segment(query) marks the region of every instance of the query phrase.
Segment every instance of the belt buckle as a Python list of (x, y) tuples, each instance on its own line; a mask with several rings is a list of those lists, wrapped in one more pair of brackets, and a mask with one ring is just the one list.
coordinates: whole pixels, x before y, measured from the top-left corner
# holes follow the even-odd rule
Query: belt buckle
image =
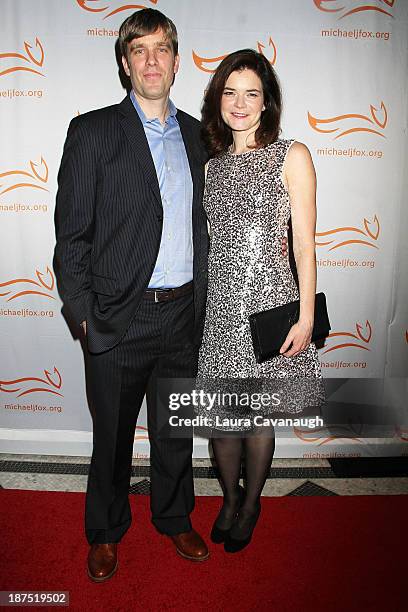
[(157, 303), (159, 302), (158, 296), (159, 292), (155, 290), (154, 293), (154, 302)]

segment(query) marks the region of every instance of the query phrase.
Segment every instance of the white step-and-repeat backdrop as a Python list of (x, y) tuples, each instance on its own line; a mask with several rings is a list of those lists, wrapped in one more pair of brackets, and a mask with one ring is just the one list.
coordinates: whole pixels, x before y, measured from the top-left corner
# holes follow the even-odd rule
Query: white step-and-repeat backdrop
[[(121, 0), (1, 0), (0, 81), (0, 442), (3, 452), (49, 453), (78, 455), (91, 453), (91, 419), (87, 407), (82, 352), (78, 341), (74, 341), (63, 318), (52, 265), (54, 242), (53, 216), (57, 174), (68, 123), (76, 114), (120, 101), (126, 95), (120, 83), (114, 49), (120, 23), (143, 5), (161, 10), (173, 20), (179, 30), (181, 65), (171, 96), (178, 106), (199, 118), (203, 92), (214, 69), (226, 53), (249, 46), (265, 54), (280, 76), (284, 96), (283, 137), (299, 139), (310, 147), (318, 175), (318, 218), (316, 239), (319, 289), (326, 291), (333, 330), (320, 353), (325, 378), (406, 378), (408, 363), (408, 254), (407, 173), (408, 1), (402, 0), (142, 0), (135, 4)], [(299, 427), (278, 437), (277, 457), (315, 457), (407, 454), (408, 428), (398, 425), (388, 439), (367, 439), (354, 426), (318, 436)], [(149, 456), (145, 415), (142, 411), (135, 437), (135, 456)], [(195, 456), (207, 456), (207, 442), (195, 440)]]

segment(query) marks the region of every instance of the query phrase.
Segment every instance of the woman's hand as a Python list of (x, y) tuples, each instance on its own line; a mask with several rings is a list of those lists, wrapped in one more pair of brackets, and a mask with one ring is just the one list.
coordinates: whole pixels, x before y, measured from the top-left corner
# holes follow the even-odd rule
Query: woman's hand
[(291, 357), (297, 355), (304, 350), (310, 345), (313, 328), (313, 321), (302, 321), (300, 320), (292, 326), (283, 344), (280, 349), (280, 353), (287, 357)]

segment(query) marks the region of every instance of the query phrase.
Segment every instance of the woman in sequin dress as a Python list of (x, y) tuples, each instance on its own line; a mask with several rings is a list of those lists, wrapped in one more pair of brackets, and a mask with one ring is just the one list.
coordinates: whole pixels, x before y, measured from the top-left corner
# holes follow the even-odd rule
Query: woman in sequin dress
[[(210, 226), (209, 278), (206, 317), (198, 368), (198, 380), (225, 381), (229, 379), (321, 379), (321, 373), (316, 347), (311, 342), (316, 282), (315, 243), (315, 173), (309, 150), (300, 142), (279, 139), (281, 107), (280, 87), (273, 69), (264, 56), (251, 50), (242, 50), (227, 56), (221, 63), (213, 76), (205, 96), (202, 115), (203, 133), (210, 155), (207, 171), (204, 205)], [(219, 406), (212, 409), (211, 418), (217, 419), (212, 444), (224, 495), (223, 505), (213, 527), (211, 537), (214, 542), (224, 542), (225, 551), (236, 552), (248, 544), (260, 512), (260, 496), (272, 461), (275, 444), (273, 426), (253, 428), (244, 436), (235, 433), (247, 427), (230, 418), (229, 424), (219, 425), (220, 418), (233, 416), (230, 412), (225, 414)], [(300, 292), (300, 318), (290, 331), (281, 349), (282, 354), (260, 365), (255, 362), (248, 318), (251, 314), (299, 299)], [(299, 292), (287, 259), (281, 255), (281, 243), (290, 216), (292, 222), (293, 246), (299, 281)], [(245, 454), (246, 476), (245, 492), (239, 486), (241, 458)]]

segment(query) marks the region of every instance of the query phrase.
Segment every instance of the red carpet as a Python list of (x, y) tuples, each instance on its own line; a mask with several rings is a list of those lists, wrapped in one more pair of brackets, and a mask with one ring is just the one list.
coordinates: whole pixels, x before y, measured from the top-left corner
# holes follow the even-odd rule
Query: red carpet
[[(158, 534), (150, 523), (149, 498), (143, 496), (131, 497), (134, 523), (119, 547), (119, 571), (109, 582), (100, 585), (91, 583), (84, 572), (87, 544), (82, 533), (84, 494), (3, 490), (0, 494), (1, 532), (0, 590), (65, 590), (70, 592), (70, 610), (153, 611), (169, 610), (195, 612), (201, 609), (236, 611), (305, 611), (406, 610), (408, 606), (407, 575), (407, 536), (408, 496), (310, 497), (263, 498), (263, 510), (251, 545), (240, 553), (228, 556), (220, 545), (211, 545), (211, 558), (204, 563), (192, 563), (177, 556), (170, 541)], [(194, 525), (207, 539), (211, 523), (220, 505), (220, 498), (198, 496), (193, 517)]]

